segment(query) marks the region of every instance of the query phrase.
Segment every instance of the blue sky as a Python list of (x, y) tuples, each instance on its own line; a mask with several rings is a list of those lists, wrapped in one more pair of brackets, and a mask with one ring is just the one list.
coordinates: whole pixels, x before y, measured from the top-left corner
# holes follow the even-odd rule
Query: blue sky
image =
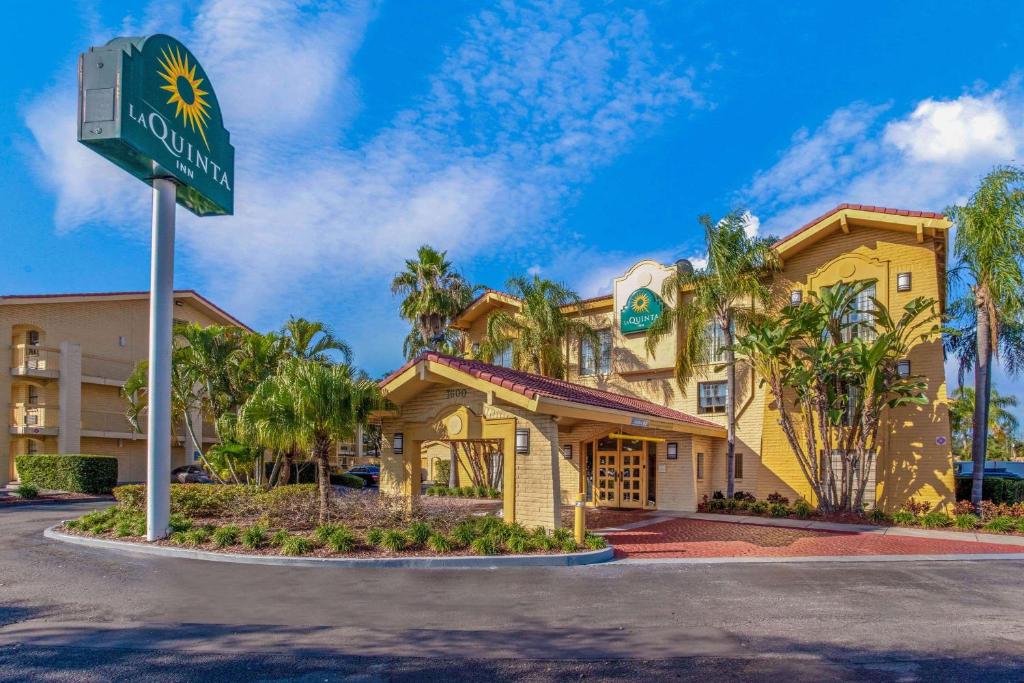
[(1024, 6), (1017, 2), (837, 3), (646, 3), (308, 2), (197, 2), (24, 3), (8, 10), (4, 38), (11, 54), (29, 56), (3, 76), (8, 105), (0, 110), (0, 221), (5, 237), (0, 293), (143, 289), (147, 288), (149, 191), (75, 142), (75, 65), (78, 52), (118, 35), (170, 32), (191, 47), (210, 74), (237, 152), (235, 217), (196, 219), (179, 210), (176, 285), (196, 288), (258, 329), (276, 328), (289, 313), (325, 319), (354, 345), (358, 362), (375, 374), (398, 365), (404, 331), (386, 282), (422, 241), (446, 249), (472, 281), (500, 287), (508, 276), (532, 270), (569, 283), (586, 296), (609, 291), (611, 277), (639, 258), (700, 257), (696, 215), (749, 206), (764, 234), (783, 234), (843, 200), (935, 211), (962, 199), (992, 164), (1019, 161), (1024, 139), (1022, 86)]

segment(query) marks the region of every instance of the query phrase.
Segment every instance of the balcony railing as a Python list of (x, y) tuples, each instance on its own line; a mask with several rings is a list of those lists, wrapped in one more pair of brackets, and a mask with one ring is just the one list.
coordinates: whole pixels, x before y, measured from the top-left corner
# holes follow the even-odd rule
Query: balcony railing
[[(83, 431), (88, 431), (125, 434), (130, 434), (135, 431), (124, 412), (81, 410), (81, 427)], [(144, 435), (146, 428), (146, 420), (144, 415), (140, 420), (140, 428)]]
[(27, 344), (18, 344), (11, 347), (11, 369), (13, 374), (45, 376), (55, 376), (59, 369), (60, 353), (58, 349)]
[(82, 354), (82, 377), (95, 377), (123, 382), (130, 376), (136, 366), (133, 362), (89, 354)]
[(19, 402), (12, 405), (10, 416), (10, 423), (11, 431), (15, 433), (37, 433), (41, 434), (48, 433), (55, 433), (59, 424), (59, 410), (56, 405), (39, 403), (27, 403)]

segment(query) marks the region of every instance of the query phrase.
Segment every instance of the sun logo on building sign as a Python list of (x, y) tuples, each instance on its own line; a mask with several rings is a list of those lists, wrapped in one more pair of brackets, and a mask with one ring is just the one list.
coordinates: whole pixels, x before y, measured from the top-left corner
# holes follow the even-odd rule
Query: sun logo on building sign
[(196, 77), (196, 64), (190, 64), (187, 53), (184, 58), (176, 47), (172, 53), (169, 49), (162, 50), (163, 58), (158, 60), (164, 71), (158, 71), (158, 75), (168, 83), (160, 88), (172, 94), (166, 103), (176, 105), (175, 118), (180, 117), (183, 123), (201, 136), (208, 150), (209, 146), (204, 132), (209, 119), (209, 103), (203, 96), (210, 94), (200, 87), (204, 79)]
[(649, 311), (651, 302), (649, 296), (645, 293), (642, 292), (635, 295), (630, 305), (633, 312), (639, 314), (645, 313)]

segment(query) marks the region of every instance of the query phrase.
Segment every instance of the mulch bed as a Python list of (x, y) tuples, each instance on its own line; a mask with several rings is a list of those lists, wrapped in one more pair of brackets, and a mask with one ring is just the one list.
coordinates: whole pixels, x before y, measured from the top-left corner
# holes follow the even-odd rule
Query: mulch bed
[(36, 498), (23, 498), (19, 496), (10, 494), (0, 495), (0, 505), (6, 505), (29, 504), (51, 502), (68, 502), (96, 500), (97, 502), (104, 501), (113, 501), (113, 497), (101, 495), (63, 492), (49, 492), (47, 493), (40, 493)]

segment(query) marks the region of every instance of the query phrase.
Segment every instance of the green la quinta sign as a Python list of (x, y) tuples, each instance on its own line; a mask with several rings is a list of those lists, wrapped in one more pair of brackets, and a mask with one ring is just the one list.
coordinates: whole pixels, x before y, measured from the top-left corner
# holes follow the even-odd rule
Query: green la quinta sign
[(648, 288), (644, 287), (636, 290), (630, 295), (620, 312), (620, 331), (625, 334), (645, 331), (650, 328), (661, 314), (663, 309), (663, 304), (659, 296)]
[(176, 201), (199, 216), (233, 214), (234, 152), (228, 131), (224, 128), (219, 103), (205, 71), (190, 51), (173, 37), (159, 34), (141, 38), (115, 38), (102, 47), (94, 47), (80, 57), (79, 69), (78, 140), (148, 184), (154, 178), (173, 178), (177, 185)]

